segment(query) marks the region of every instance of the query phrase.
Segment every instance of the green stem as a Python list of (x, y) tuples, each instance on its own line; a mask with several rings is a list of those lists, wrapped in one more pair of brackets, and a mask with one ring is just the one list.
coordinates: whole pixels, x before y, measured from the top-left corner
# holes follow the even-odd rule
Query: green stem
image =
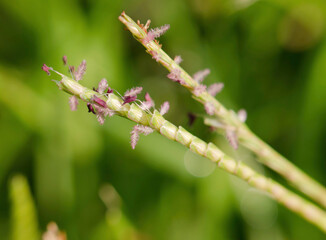
[(236, 129), (237, 134), (240, 144), (253, 152), (259, 157), (258, 160), (284, 177), (290, 183), (313, 200), (320, 204), (326, 208), (326, 189), (319, 183), (313, 179), (297, 167), (284, 157), (278, 153), (253, 133), (249, 129), (246, 124), (242, 123), (235, 114), (228, 110), (217, 100), (206, 91), (205, 91), (199, 96), (194, 95), (194, 90), (199, 84), (183, 69), (168, 56), (155, 41), (142, 41), (147, 36), (147, 32), (123, 12), (119, 18), (119, 19), (128, 29), (139, 42), (146, 48), (148, 53), (152, 55), (161, 64), (170, 72), (175, 71), (180, 72), (180, 77), (182, 80), (181, 85), (185, 87), (193, 94), (193, 98), (204, 104), (211, 103), (215, 108), (214, 114), (218, 121), (229, 128)]
[(242, 179), (252, 186), (268, 194), (278, 202), (318, 227), (326, 233), (326, 213), (318, 207), (297, 195), (291, 192), (276, 182), (256, 172), (244, 163), (236, 161), (222, 152), (217, 146), (212, 143), (207, 143), (193, 135), (181, 127), (177, 127), (168, 121), (156, 110), (152, 113), (148, 113), (133, 103), (129, 104), (123, 104), (123, 99), (112, 93), (103, 95), (96, 92), (81, 85), (77, 82), (61, 74), (62, 80), (57, 82), (59, 89), (76, 96), (86, 102), (93, 104), (97, 104), (94, 100), (95, 96), (106, 102), (107, 107), (118, 115), (129, 119), (135, 122), (152, 128), (159, 133), (169, 139), (179, 142), (194, 152), (215, 162), (218, 167)]

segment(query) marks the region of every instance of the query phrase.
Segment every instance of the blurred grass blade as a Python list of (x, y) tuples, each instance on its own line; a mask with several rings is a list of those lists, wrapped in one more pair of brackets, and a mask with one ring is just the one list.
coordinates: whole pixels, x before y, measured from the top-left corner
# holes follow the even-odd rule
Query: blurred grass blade
[(141, 235), (123, 212), (121, 208), (121, 199), (119, 195), (115, 189), (111, 184), (107, 184), (102, 186), (99, 192), (100, 197), (105, 204), (107, 208), (106, 219), (107, 226), (111, 239), (117, 240), (122, 239), (133, 239), (135, 240), (140, 239), (144, 239), (145, 235), (141, 237)]
[(35, 206), (32, 197), (27, 181), (25, 177), (21, 175), (16, 175), (11, 179), (10, 184), (10, 194), (12, 205), (11, 216), (12, 240), (34, 240), (39, 239), (39, 233), (36, 212)]

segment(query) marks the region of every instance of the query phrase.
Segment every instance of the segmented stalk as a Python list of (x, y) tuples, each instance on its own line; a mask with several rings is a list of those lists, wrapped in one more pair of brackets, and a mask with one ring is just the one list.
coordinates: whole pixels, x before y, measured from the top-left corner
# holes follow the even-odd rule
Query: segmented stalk
[(192, 77), (171, 58), (162, 50), (160, 45), (155, 41), (143, 41), (147, 36), (147, 32), (123, 12), (119, 18), (119, 19), (142, 45), (146, 48), (148, 53), (153, 56), (154, 59), (161, 64), (170, 72), (179, 73), (180, 84), (188, 89), (193, 94), (193, 98), (205, 105), (206, 104), (212, 104), (215, 108), (213, 113), (220, 123), (229, 128), (236, 129), (236, 133), (240, 144), (253, 152), (259, 157), (258, 160), (281, 175), (294, 186), (313, 200), (317, 202), (326, 208), (326, 189), (319, 183), (313, 179), (268, 145), (252, 132), (249, 129), (246, 124), (240, 121), (232, 112), (228, 110), (217, 100), (205, 90), (198, 96), (194, 92), (199, 85)]
[(143, 110), (134, 103), (130, 103), (123, 104), (123, 100), (113, 93), (106, 94), (102, 94), (84, 87), (74, 80), (62, 75), (62, 80), (57, 82), (58, 87), (62, 90), (79, 98), (88, 103), (99, 104), (93, 100), (96, 96), (106, 102), (107, 107), (118, 115), (129, 119), (135, 122), (152, 128), (159, 133), (167, 138), (178, 142), (185, 146), (194, 152), (202, 156), (207, 158), (216, 163), (218, 167), (242, 179), (254, 187), (267, 193), (278, 202), (318, 227), (326, 233), (326, 213), (315, 205), (305, 200), (299, 196), (291, 192), (276, 182), (259, 174), (244, 163), (236, 161), (222, 152), (217, 146), (212, 143), (207, 143), (193, 135), (181, 127), (177, 127), (166, 119), (156, 110), (152, 113)]

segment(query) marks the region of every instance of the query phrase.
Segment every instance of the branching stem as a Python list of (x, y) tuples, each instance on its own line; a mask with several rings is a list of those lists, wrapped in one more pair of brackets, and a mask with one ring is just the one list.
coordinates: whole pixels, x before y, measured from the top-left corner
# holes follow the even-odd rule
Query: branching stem
[(152, 113), (148, 113), (133, 103), (124, 103), (123, 99), (113, 93), (109, 93), (104, 95), (80, 85), (78, 82), (68, 77), (62, 75), (62, 80), (56, 82), (60, 90), (64, 91), (79, 98), (87, 103), (102, 107), (101, 101), (94, 101), (94, 99), (100, 99), (105, 102), (108, 109), (115, 112), (118, 115), (129, 119), (137, 123), (151, 128), (169, 139), (179, 142), (194, 152), (202, 156), (207, 158), (216, 163), (218, 167), (242, 179), (252, 186), (265, 192), (281, 204), (300, 215), (305, 219), (318, 227), (326, 233), (326, 213), (318, 207), (297, 195), (291, 192), (276, 182), (256, 172), (244, 163), (236, 161), (222, 152), (219, 148), (212, 143), (207, 143), (193, 135), (181, 127), (177, 127), (168, 121), (156, 110)]

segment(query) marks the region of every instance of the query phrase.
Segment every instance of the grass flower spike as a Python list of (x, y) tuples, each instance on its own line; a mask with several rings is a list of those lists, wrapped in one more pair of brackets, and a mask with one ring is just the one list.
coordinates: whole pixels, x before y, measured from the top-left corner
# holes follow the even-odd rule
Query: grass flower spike
[[(200, 71), (192, 77), (182, 68), (179, 65), (180, 59), (176, 57), (176, 61), (169, 57), (162, 49), (162, 45), (154, 41), (149, 41), (153, 37), (148, 37), (148, 33), (123, 12), (119, 17), (119, 19), (139, 42), (146, 48), (146, 50), (152, 57), (169, 71), (168, 78), (178, 83), (190, 91), (194, 99), (203, 104), (204, 108), (210, 119), (214, 117), (223, 126), (222, 130), (233, 147), (236, 147), (235, 140), (240, 144), (248, 149), (257, 155), (260, 162), (272, 169), (281, 175), (291, 184), (303, 193), (326, 208), (326, 189), (319, 183), (306, 174), (284, 157), (277, 152), (252, 132), (244, 123), (244, 114), (240, 112), (239, 116), (232, 111), (225, 108), (214, 96), (223, 89), (223, 84), (216, 83), (207, 88), (201, 83), (208, 74), (209, 70)], [(209, 120), (205, 123), (213, 122)]]
[[(261, 190), (292, 211), (298, 214), (308, 221), (320, 228), (322, 231), (326, 232), (326, 214), (323, 210), (311, 203), (303, 199), (299, 196), (291, 192), (273, 180), (265, 177), (256, 172), (244, 163), (236, 161), (221, 151), (217, 146), (212, 143), (207, 143), (192, 134), (180, 126), (176, 126), (164, 118), (162, 114), (166, 113), (169, 107), (167, 102), (163, 103), (160, 112), (155, 109), (152, 111), (144, 110), (134, 102), (126, 102), (126, 97), (134, 97), (142, 91), (141, 87), (131, 89), (122, 97), (117, 96), (114, 92), (110, 93), (101, 93), (85, 87), (75, 80), (53, 70), (51, 70), (60, 76), (61, 80), (55, 82), (60, 89), (82, 100), (87, 104), (89, 111), (96, 113), (98, 118), (101, 118), (100, 123), (103, 123), (106, 116), (110, 116), (109, 113), (113, 112), (117, 115), (128, 119), (136, 123), (136, 125), (131, 132), (131, 145), (134, 149), (141, 134), (147, 135), (155, 131), (169, 139), (178, 142), (197, 154), (209, 159), (217, 164), (218, 167), (242, 179), (252, 186)], [(101, 80), (99, 89), (103, 86), (107, 87), (105, 80)], [(105, 92), (105, 88), (100, 91)]]

